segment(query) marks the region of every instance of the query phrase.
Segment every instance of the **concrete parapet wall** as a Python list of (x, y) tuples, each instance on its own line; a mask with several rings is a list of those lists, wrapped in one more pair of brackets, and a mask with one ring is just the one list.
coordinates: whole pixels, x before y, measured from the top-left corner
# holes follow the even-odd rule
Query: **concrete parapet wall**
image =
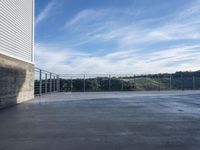
[(0, 54), (0, 109), (3, 108), (14, 105), (18, 103), (19, 103), (30, 100), (34, 98), (34, 65), (30, 63), (19, 60), (2, 54)]

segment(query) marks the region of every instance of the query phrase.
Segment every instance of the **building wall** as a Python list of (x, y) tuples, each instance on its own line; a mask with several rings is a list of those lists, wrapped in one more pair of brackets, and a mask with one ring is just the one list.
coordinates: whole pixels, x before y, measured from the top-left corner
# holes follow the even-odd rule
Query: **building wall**
[(34, 53), (33, 54), (34, 32), (33, 28), (34, 8), (34, 0), (0, 0), (0, 108), (2, 108), (22, 102), (33, 99), (34, 97), (34, 61), (33, 57)]
[(33, 0), (0, 0), (0, 53), (1, 53), (14, 57), (30, 62), (33, 62), (33, 10)]

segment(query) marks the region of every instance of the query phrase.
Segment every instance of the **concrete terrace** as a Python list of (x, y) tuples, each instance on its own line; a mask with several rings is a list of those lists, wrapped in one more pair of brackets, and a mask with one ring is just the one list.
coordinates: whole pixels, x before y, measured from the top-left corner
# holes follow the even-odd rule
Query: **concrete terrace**
[(200, 91), (169, 91), (167, 92), (118, 92), (96, 93), (57, 93), (35, 98), (34, 100), (6, 109), (0, 110), (0, 150), (76, 150), (162, 150), (200, 150)]

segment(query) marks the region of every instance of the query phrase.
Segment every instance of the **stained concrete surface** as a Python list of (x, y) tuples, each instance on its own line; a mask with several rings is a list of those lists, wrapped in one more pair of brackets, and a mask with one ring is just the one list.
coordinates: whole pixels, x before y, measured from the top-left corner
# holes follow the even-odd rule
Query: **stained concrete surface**
[(34, 98), (34, 65), (30, 63), (26, 62), (7, 56), (0, 53), (0, 109), (3, 108), (17, 104)]
[(14, 107), (0, 111), (0, 150), (158, 150), (200, 150), (200, 91), (183, 91), (185, 92), (177, 91), (175, 92), (136, 92), (102, 93), (62, 93), (39, 97), (32, 101), (24, 103)]

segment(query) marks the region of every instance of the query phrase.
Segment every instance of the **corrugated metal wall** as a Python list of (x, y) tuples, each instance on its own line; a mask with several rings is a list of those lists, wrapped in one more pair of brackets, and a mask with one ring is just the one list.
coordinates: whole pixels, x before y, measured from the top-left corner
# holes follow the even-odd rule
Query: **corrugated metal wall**
[(33, 0), (0, 0), (0, 53), (6, 54), (15, 57), (31, 62), (33, 62)]

